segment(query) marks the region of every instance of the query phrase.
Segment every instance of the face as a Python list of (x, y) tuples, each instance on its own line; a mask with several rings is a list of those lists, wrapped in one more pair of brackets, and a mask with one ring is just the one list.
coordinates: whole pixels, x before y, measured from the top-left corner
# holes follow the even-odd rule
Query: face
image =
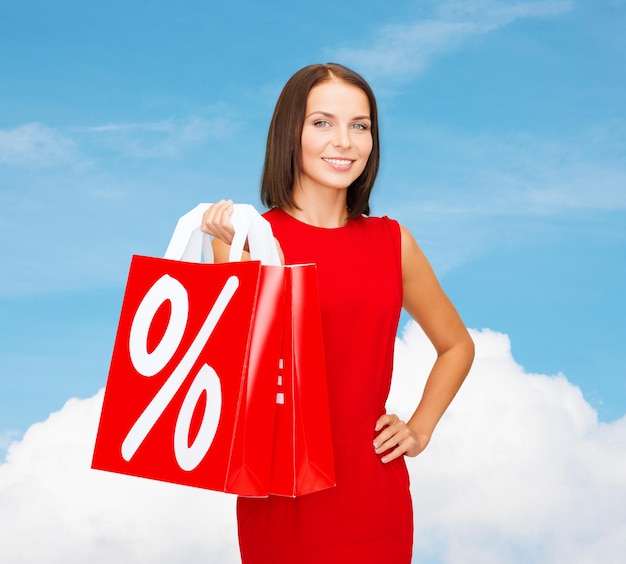
[(343, 81), (332, 80), (321, 83), (312, 88), (308, 95), (301, 140), (301, 172), (298, 185), (304, 190), (345, 190), (363, 172), (371, 152), (373, 143), (372, 139), (369, 101), (365, 93), (359, 88)]

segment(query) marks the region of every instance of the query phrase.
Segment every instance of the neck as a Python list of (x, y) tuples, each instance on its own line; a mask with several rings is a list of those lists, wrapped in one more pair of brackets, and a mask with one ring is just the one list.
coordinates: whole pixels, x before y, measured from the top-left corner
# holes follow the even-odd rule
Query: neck
[(347, 223), (349, 212), (346, 206), (346, 192), (343, 190), (331, 190), (326, 197), (320, 197), (320, 194), (316, 194), (314, 198), (308, 197), (306, 193), (296, 188), (293, 193), (295, 202), (297, 207), (284, 210), (297, 219), (303, 222), (316, 227), (331, 228), (343, 227)]

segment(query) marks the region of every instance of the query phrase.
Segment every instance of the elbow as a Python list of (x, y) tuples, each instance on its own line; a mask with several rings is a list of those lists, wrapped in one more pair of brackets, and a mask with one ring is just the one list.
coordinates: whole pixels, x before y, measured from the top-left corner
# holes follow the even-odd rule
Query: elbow
[(438, 358), (454, 358), (454, 363), (459, 367), (459, 371), (467, 374), (473, 363), (475, 355), (475, 344), (469, 332), (465, 328), (458, 332), (453, 340), (445, 348), (437, 349), (437, 354)]
[(457, 367), (458, 372), (462, 375), (463, 379), (467, 375), (473, 363), (475, 356), (475, 344), (469, 332), (465, 329), (459, 333), (454, 341), (449, 348), (439, 352), (438, 356), (448, 356), (454, 359), (454, 363)]
[(468, 373), (474, 361), (475, 355), (475, 344), (468, 330), (465, 331), (465, 336), (461, 345), (462, 351), (463, 349), (463, 354), (467, 368)]

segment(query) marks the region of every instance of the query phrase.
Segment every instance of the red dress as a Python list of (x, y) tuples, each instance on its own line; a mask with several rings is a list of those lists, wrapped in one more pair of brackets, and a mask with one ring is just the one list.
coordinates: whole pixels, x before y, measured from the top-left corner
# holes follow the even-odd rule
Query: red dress
[(240, 548), (243, 564), (409, 564), (411, 560), (413, 533), (412, 507), (408, 475), (403, 456), (385, 465), (373, 448), (375, 422), (384, 411), (391, 380), (394, 344), (402, 303), (400, 232), (398, 223), (387, 218), (360, 217), (337, 229), (318, 228), (299, 221), (278, 208), (265, 213), (282, 248), (287, 264), (317, 263), (321, 307), (337, 487), (299, 497), (238, 498), (237, 509)]

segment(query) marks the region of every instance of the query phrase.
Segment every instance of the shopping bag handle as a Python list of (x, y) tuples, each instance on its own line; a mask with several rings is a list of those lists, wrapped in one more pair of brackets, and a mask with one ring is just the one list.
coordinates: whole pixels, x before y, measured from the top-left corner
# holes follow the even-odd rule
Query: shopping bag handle
[[(281, 263), (270, 224), (258, 212), (251, 204), (234, 204), (234, 209), (231, 219), (235, 232), (234, 238), (230, 249), (229, 262), (236, 262), (240, 260), (247, 239), (248, 247), (252, 260), (258, 260), (267, 265), (280, 265)], [(205, 261), (213, 264), (214, 260), (210, 237), (201, 231), (201, 223), (204, 212), (213, 204), (201, 203), (181, 217), (179, 219), (164, 256), (165, 259), (179, 260), (191, 262), (200, 262), (203, 254)]]

